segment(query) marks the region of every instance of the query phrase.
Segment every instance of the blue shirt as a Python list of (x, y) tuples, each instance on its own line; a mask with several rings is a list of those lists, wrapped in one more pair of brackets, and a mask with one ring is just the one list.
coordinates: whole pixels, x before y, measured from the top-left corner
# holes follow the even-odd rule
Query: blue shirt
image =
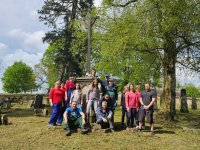
[(73, 120), (78, 118), (82, 115), (80, 114), (82, 111), (82, 109), (77, 107), (74, 111), (71, 107), (67, 108), (66, 111), (68, 116), (67, 117), (71, 120)]

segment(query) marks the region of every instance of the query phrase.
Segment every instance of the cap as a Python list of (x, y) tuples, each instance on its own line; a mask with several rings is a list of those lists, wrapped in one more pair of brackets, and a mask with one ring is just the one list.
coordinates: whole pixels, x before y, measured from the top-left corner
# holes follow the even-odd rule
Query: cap
[(105, 77), (110, 77), (110, 75), (109, 74), (105, 74)]

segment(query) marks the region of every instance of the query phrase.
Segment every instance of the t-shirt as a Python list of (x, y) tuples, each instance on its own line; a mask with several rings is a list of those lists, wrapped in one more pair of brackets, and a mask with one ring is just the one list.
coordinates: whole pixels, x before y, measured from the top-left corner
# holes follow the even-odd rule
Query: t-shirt
[(74, 90), (76, 86), (75, 82), (70, 80), (71, 81), (67, 81), (65, 85), (66, 91), (67, 93), (68, 91), (69, 90)]
[(52, 99), (52, 103), (54, 104), (59, 103), (61, 103), (65, 96), (65, 94), (63, 90), (61, 89), (52, 88), (49, 94), (49, 98)]
[[(139, 97), (141, 97), (144, 104), (145, 105), (149, 105), (151, 102), (153, 97), (154, 99), (156, 97), (155, 92), (151, 90), (149, 90), (145, 91), (147, 90), (141, 92), (141, 96)], [(153, 104), (150, 108), (150, 109), (153, 108)]]
[(82, 111), (82, 109), (77, 107), (75, 110), (70, 107), (66, 109), (67, 115), (68, 115), (68, 119), (73, 120), (74, 120), (80, 117), (82, 115), (80, 114)]

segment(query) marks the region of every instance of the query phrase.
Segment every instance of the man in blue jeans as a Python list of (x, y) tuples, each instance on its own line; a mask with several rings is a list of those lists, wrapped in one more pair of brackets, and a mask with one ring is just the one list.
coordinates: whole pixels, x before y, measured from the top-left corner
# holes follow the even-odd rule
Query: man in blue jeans
[(107, 103), (108, 102), (104, 101), (102, 102), (102, 106), (99, 106), (97, 110), (97, 112), (98, 116), (97, 121), (96, 123), (101, 125), (101, 127), (102, 129), (109, 128), (111, 132), (114, 132), (114, 124), (111, 118), (112, 118), (113, 113), (112, 110), (111, 110), (107, 107)]

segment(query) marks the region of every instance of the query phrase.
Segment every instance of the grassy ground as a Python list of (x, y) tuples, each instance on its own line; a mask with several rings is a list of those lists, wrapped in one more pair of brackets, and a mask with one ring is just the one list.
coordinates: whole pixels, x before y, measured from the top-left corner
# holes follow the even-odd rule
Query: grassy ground
[(118, 130), (114, 133), (94, 132), (89, 133), (86, 135), (82, 135), (79, 133), (73, 133), (71, 137), (66, 137), (64, 131), (61, 127), (57, 126), (53, 129), (47, 127), (48, 117), (39, 117), (33, 116), (33, 110), (27, 108), (26, 104), (22, 105), (13, 104), (12, 109), (6, 111), (9, 118), (10, 125), (4, 126), (0, 126), (0, 149), (7, 150), (27, 150), (32, 149), (36, 150), (75, 149), (132, 149), (175, 149), (181, 150), (188, 149), (195, 149), (195, 150), (200, 148), (200, 134), (198, 133), (184, 132), (182, 127), (186, 127), (200, 129), (200, 110), (192, 111), (191, 109), (189, 114), (183, 114), (179, 113), (177, 121), (173, 122), (163, 123), (156, 123), (155, 136), (153, 137), (150, 136), (150, 132), (147, 130), (141, 133), (134, 131), (128, 131), (119, 129), (119, 124), (121, 116), (121, 111), (117, 110), (115, 114), (116, 125)]

